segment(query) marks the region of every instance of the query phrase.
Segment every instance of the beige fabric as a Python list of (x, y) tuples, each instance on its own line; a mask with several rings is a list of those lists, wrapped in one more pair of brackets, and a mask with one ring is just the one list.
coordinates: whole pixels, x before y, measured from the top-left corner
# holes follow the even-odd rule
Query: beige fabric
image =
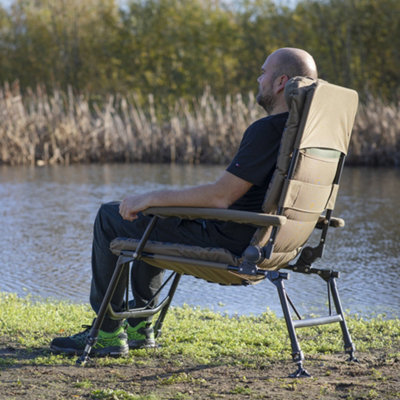
[(329, 200), (326, 206), (326, 209), (334, 210), (334, 207), (338, 193), (339, 187), (339, 185), (335, 184), (332, 186), (332, 190), (330, 195)]
[[(197, 246), (191, 246), (182, 244), (170, 243), (165, 243), (153, 241), (148, 241), (145, 248), (145, 252), (161, 254), (189, 258), (194, 258), (198, 257), (199, 259), (208, 260), (214, 262), (234, 265), (238, 265), (238, 257), (235, 256), (227, 250), (222, 248), (205, 248)], [(135, 250), (137, 246), (138, 240), (129, 238), (119, 238), (111, 241), (110, 250), (115, 254), (119, 254), (120, 251), (125, 250)]]
[[(154, 254), (156, 256), (144, 256), (143, 260), (155, 266), (166, 269), (170, 269), (178, 272), (187, 274), (213, 282), (229, 285), (230, 284), (245, 284), (256, 283), (263, 279), (259, 276), (252, 276), (240, 275), (222, 268), (226, 268), (227, 265), (238, 266), (241, 259), (225, 249), (219, 248), (204, 248), (197, 246), (191, 246), (173, 243), (162, 243), (154, 241), (148, 241), (144, 249), (144, 253)], [(120, 255), (122, 251), (135, 251), (140, 240), (124, 238), (117, 238), (111, 242), (110, 249), (116, 255)], [(217, 265), (220, 268), (212, 268), (213, 264)]]
[(295, 180), (288, 180), (285, 188), (286, 194), (283, 204), (283, 208), (289, 208), (300, 211), (317, 213), (319, 214), (324, 211), (330, 197), (332, 190), (332, 185), (316, 185)]
[(300, 125), (303, 124), (302, 119), (302, 115), (304, 108), (311, 100), (311, 95), (316, 86), (316, 82), (308, 78), (293, 78), (285, 87), (285, 97), (290, 111), (284, 132), (282, 141), (280, 147), (277, 165), (270, 183), (263, 206), (263, 211), (267, 213), (275, 213), (278, 201), (281, 195), (284, 180), (288, 170), (294, 146)]
[[(326, 208), (333, 209), (339, 186), (333, 184), (337, 169), (340, 153), (346, 154), (352, 126), (357, 108), (357, 93), (351, 90), (335, 86), (323, 81), (312, 82), (307, 78), (295, 78), (286, 85), (285, 95), (290, 111), (279, 154), (276, 168), (263, 205), (263, 212), (275, 213), (278, 206), (283, 207), (283, 215), (287, 217), (287, 223), (279, 229), (275, 243), (274, 252), (269, 260), (266, 260), (259, 266), (266, 269), (277, 269), (282, 267), (296, 256), (314, 229), (321, 217), (320, 215)], [(259, 228), (252, 239), (252, 245), (265, 246), (269, 240), (271, 229)], [(291, 180), (286, 179), (293, 152), (296, 147), (300, 153), (294, 174)]]
[[(305, 184), (329, 186), (327, 192), (332, 190), (332, 183), (336, 174), (338, 160), (333, 158), (329, 155), (325, 158), (311, 154), (305, 150), (301, 150), (296, 168), (293, 179), (301, 182), (305, 182)], [(294, 219), (302, 222), (301, 236), (297, 230), (292, 231), (292, 223), (287, 225), (289, 221), (286, 222), (286, 229), (280, 228), (275, 247), (276, 249), (282, 239), (285, 244), (284, 247), (285, 251), (289, 251), (291, 255), (297, 255), (298, 247), (302, 246), (314, 228), (322, 211), (321, 209), (307, 216), (302, 215), (298, 212), (290, 212), (290, 207), (287, 207), (283, 214), (289, 219)], [(252, 239), (252, 245), (265, 246), (270, 236), (270, 230), (266, 229), (258, 229)], [(284, 187), (288, 188), (289, 182), (285, 183), (285, 178), (278, 173), (276, 177), (275, 183), (282, 187), (279, 201), (279, 205), (284, 207), (287, 196), (287, 192)], [(270, 190), (268, 190), (265, 202), (268, 208), (269, 196)], [(315, 196), (313, 192), (306, 193), (312, 200)], [(292, 242), (294, 247), (289, 248), (286, 244)], [(287, 157), (287, 154), (280, 153), (280, 157)], [(329, 195), (325, 200), (325, 206), (329, 201)], [(273, 257), (267, 264), (273, 264)], [(303, 224), (307, 220), (307, 226)], [(277, 208), (277, 204), (275, 204), (275, 211)], [(299, 241), (300, 237), (304, 242)], [(291, 237), (296, 235), (296, 239)], [(283, 141), (286, 141), (284, 136)], [(276, 194), (272, 193), (273, 197)], [(281, 179), (283, 181), (278, 183)]]
[[(285, 87), (285, 98), (290, 111), (281, 145), (276, 169), (272, 178), (262, 210), (267, 213), (275, 212), (279, 197), (282, 192), (283, 182), (287, 173), (295, 143), (299, 143), (301, 135), (297, 134), (306, 129), (307, 140), (302, 140), (299, 148), (321, 148), (334, 149), (347, 154), (348, 145), (358, 103), (358, 96), (355, 91), (330, 84), (321, 80), (315, 81), (309, 78), (297, 77), (290, 80)], [(314, 139), (320, 134), (325, 137), (318, 144)], [(325, 128), (319, 130), (319, 122)], [(332, 142), (332, 136), (340, 136)], [(325, 117), (330, 123), (325, 123)], [(314, 92), (319, 92), (316, 97)], [(311, 111), (311, 117), (307, 116)], [(331, 90), (333, 94), (331, 99)]]
[(313, 95), (313, 101), (308, 112), (303, 134), (298, 147), (301, 148), (324, 148), (335, 149), (347, 155), (350, 136), (356, 113), (358, 104), (358, 96), (356, 91), (330, 84), (320, 80)]
[(231, 271), (224, 270), (206, 267), (198, 263), (197, 259), (190, 259), (186, 261), (186, 259), (167, 261), (161, 259), (153, 258), (143, 257), (144, 261), (160, 268), (169, 269), (179, 273), (193, 276), (197, 278), (203, 279), (209, 282), (225, 285), (243, 285), (256, 284), (262, 281), (263, 277), (259, 275), (257, 276), (253, 276), (241, 275)]

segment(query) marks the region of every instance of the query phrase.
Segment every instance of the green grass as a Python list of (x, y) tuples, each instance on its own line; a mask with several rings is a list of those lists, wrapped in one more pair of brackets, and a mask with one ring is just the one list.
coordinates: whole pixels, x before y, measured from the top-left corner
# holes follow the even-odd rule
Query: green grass
[(160, 399), (156, 396), (151, 394), (146, 396), (136, 395), (123, 390), (101, 389), (100, 390), (96, 390), (92, 392), (92, 399), (95, 400), (157, 400)]
[[(152, 354), (165, 359), (185, 358), (201, 363), (240, 365), (248, 367), (258, 367), (272, 361), (290, 359), (290, 344), (284, 320), (269, 312), (256, 316), (237, 316), (231, 317), (203, 309), (184, 306), (171, 309), (165, 321), (163, 334), (159, 341), (163, 346), (154, 351), (143, 350), (131, 351), (129, 357), (117, 360), (106, 358), (95, 361), (101, 365), (112, 363), (144, 365), (152, 360)], [(32, 357), (25, 356), (19, 363), (52, 365), (74, 363), (76, 359), (52, 354), (47, 350), (52, 337), (73, 334), (82, 329), (81, 324), (90, 324), (94, 315), (89, 306), (73, 304), (66, 302), (35, 299), (31, 297), (21, 298), (13, 294), (0, 293), (0, 347), (6, 348), (11, 347), (19, 352), (32, 353)], [(375, 349), (398, 347), (400, 340), (400, 319), (386, 319), (381, 316), (370, 319), (365, 319), (359, 316), (348, 316), (347, 320), (352, 337), (358, 351), (365, 352)], [(343, 352), (343, 347), (339, 325), (334, 324), (298, 330), (302, 348), (306, 355), (338, 352)], [(188, 374), (180, 374), (164, 380), (161, 384), (168, 385), (177, 381), (190, 381), (193, 385), (200, 384)], [(0, 368), (10, 365), (15, 362), (15, 356), (5, 356), (0, 361)], [(77, 386), (89, 386), (90, 382), (76, 382)], [(399, 354), (389, 353), (388, 357), (397, 358)]]

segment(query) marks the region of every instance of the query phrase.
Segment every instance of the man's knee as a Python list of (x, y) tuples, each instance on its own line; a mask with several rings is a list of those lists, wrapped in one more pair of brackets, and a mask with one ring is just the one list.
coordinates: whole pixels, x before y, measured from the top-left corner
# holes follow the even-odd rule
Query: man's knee
[(108, 202), (110, 203), (105, 203), (100, 206), (97, 213), (94, 223), (94, 233), (98, 232), (103, 231), (101, 232), (109, 231), (115, 225), (117, 220), (121, 218), (119, 214), (119, 202)]
[(115, 202), (110, 202), (104, 203), (99, 207), (96, 219), (112, 216), (113, 217), (117, 215), (119, 215), (119, 206), (120, 202), (113, 201)]

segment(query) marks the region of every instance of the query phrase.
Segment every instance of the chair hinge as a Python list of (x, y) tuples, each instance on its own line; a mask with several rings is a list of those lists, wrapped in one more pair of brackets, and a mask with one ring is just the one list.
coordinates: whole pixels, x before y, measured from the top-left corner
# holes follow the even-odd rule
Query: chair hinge
[(243, 261), (239, 266), (239, 272), (244, 274), (251, 275), (257, 275), (258, 273), (258, 267), (253, 263), (247, 261)]

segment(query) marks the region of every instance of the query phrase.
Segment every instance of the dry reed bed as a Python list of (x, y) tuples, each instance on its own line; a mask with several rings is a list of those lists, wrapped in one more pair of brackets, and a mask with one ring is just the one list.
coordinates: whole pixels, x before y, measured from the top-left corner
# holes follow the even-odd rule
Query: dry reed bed
[[(254, 94), (245, 99), (240, 95), (233, 97), (228, 95), (223, 103), (217, 101), (207, 89), (202, 97), (191, 102), (180, 100), (170, 107), (167, 117), (159, 117), (153, 96), (149, 96), (147, 106), (139, 107), (136, 97), (109, 96), (101, 106), (91, 106), (84, 96), (74, 96), (71, 89), (66, 93), (55, 90), (50, 96), (40, 87), (34, 92), (30, 91), (22, 97), (17, 87), (11, 88), (6, 84), (0, 91), (0, 163), (11, 165), (29, 164), (34, 165), (100, 162), (165, 162), (226, 164), (232, 156), (247, 125), (264, 114), (256, 104)], [(353, 133), (348, 163), (366, 165), (400, 165), (400, 105), (388, 105), (379, 100), (368, 98), (366, 104), (360, 106)]]

